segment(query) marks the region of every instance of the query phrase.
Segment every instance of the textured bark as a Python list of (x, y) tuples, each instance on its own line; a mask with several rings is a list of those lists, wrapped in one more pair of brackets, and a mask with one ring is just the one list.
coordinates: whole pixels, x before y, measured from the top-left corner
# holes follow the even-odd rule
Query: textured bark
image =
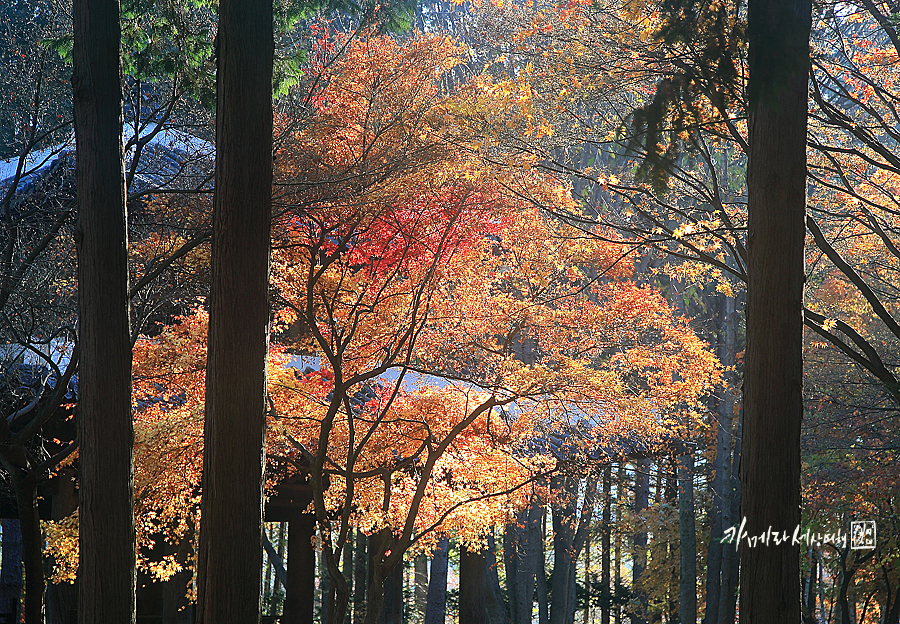
[(118, 0), (74, 0), (73, 5), (73, 94), (77, 153), (76, 176), (79, 216), (75, 234), (78, 259), (79, 318), (78, 333), (80, 346), (78, 416), (79, 458), (79, 622), (119, 624), (135, 622), (135, 536), (133, 493), (131, 387), (131, 355), (127, 261), (127, 236), (122, 139), (122, 101), (119, 14)]
[[(810, 0), (749, 0), (749, 58), (748, 273), (747, 338), (744, 396), (743, 455), (741, 465), (743, 509), (749, 535), (760, 535), (771, 527), (777, 531), (791, 531), (800, 523), (800, 429), (802, 414), (802, 300), (804, 276), (803, 246), (805, 233), (807, 100), (811, 6)], [(742, 624), (795, 624), (800, 620), (799, 549), (789, 543), (761, 548), (743, 548), (741, 553), (740, 618)]]
[[(733, 423), (735, 402), (733, 386), (729, 385), (726, 389), (720, 417), (723, 425), (728, 428), (729, 458), (730, 463), (727, 468), (723, 496), (723, 526), (726, 528), (740, 524), (740, 489), (739, 472), (741, 445), (740, 418), (736, 430)], [(736, 610), (739, 564), (739, 551), (732, 545), (723, 550), (722, 556), (719, 607), (717, 618), (718, 624), (734, 624)], [(728, 297), (725, 302), (725, 315), (724, 322), (725, 338), (722, 359), (723, 366), (729, 367), (735, 365), (736, 339), (736, 318), (734, 300)]]
[(445, 620), (449, 546), (449, 539), (445, 535), (438, 543), (432, 555), (426, 610), (424, 624), (444, 624)]
[(488, 547), (481, 551), (469, 551), (463, 546), (460, 551), (459, 624), (505, 624), (508, 620), (502, 604), (496, 570), (496, 560), (494, 552), (493, 538), (489, 538)]
[(688, 453), (678, 457), (678, 501), (680, 540), (680, 577), (679, 600), (679, 617), (682, 624), (695, 624), (697, 615), (696, 542), (693, 483), (694, 459), (692, 454)]
[(549, 598), (548, 585), (546, 573), (545, 538), (546, 532), (546, 507), (542, 515), (540, 526), (540, 531), (538, 536), (538, 564), (536, 572), (536, 595), (538, 606), (538, 620), (539, 624), (549, 624), (550, 619), (549, 610)]
[(574, 547), (576, 528), (576, 509), (577, 481), (575, 476), (563, 473), (553, 475), (550, 481), (551, 504), (553, 527), (554, 564), (551, 576), (550, 624), (570, 624), (572, 620), (574, 601), (573, 591), (574, 587), (575, 556)]
[(285, 585), (285, 599), (283, 607), (281, 624), (305, 624), (313, 621), (315, 589), (315, 570), (316, 556), (312, 541), (315, 534), (315, 518), (310, 514), (295, 512), (289, 523), (287, 577)]
[(212, 265), (205, 414), (202, 519), (198, 560), (198, 621), (202, 624), (255, 624), (260, 618), (262, 555), (266, 359), (268, 344), (268, 286), (272, 169), (272, 85), (273, 41), (271, 0), (222, 0), (219, 5), (219, 27), (217, 37), (216, 187), (213, 220)]
[[(633, 612), (630, 619), (631, 624), (645, 624), (648, 605), (648, 598), (646, 593), (640, 589), (642, 578), (647, 566), (647, 546), (648, 536), (646, 530), (637, 530), (633, 537), (633, 558), (632, 581), (633, 592), (638, 604), (636, 608), (638, 612)], [(635, 478), (634, 511), (639, 516), (649, 505), (649, 460), (643, 459), (635, 462)]]
[(612, 481), (611, 466), (607, 465), (603, 473), (603, 491), (601, 525), (601, 586), (605, 594), (604, 600), (601, 606), (601, 624), (610, 624), (610, 599), (612, 594), (610, 561), (611, 551), (611, 508), (612, 496), (611, 487)]
[(388, 574), (384, 582), (383, 599), (379, 624), (403, 624), (403, 608), (404, 604), (403, 593), (403, 562), (401, 561)]
[(427, 601), (428, 581), (428, 557), (423, 553), (415, 557), (414, 570), (414, 599), (416, 610), (420, 618), (424, 618), (425, 610)]
[(19, 611), (22, 587), (23, 561), (22, 555), (23, 551), (22, 536), (19, 519), (2, 519), (2, 567), (0, 567), (0, 613), (11, 614), (17, 614)]
[(357, 532), (355, 543), (354, 572), (353, 617), (353, 621), (357, 623), (363, 622), (365, 618), (366, 602), (367, 574), (368, 552), (367, 554), (368, 538), (363, 532)]
[[(623, 462), (619, 462), (617, 471), (616, 500), (616, 517), (619, 521), (623, 516), (623, 511), (626, 505), (627, 497), (624, 492), (626, 485), (626, 477), (625, 466)], [(614, 588), (617, 588), (621, 583), (621, 568), (622, 564), (621, 549), (621, 533), (617, 531), (614, 544)], [(616, 606), (614, 610), (614, 624), (621, 624), (622, 610), (621, 606)]]

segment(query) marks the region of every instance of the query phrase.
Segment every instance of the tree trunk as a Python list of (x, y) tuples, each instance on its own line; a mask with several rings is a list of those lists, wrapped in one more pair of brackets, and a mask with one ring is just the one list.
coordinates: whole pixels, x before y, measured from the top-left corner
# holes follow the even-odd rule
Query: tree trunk
[[(353, 543), (353, 532), (349, 531), (343, 547), (343, 559), (342, 570), (348, 591), (348, 600), (352, 593), (354, 577), (353, 572), (353, 558), (354, 554)], [(344, 624), (352, 624), (352, 612), (348, 607), (344, 616)]]
[(45, 608), (44, 599), (45, 587), (43, 565), (43, 540), (39, 517), (34, 473), (30, 472), (24, 477), (20, 476), (17, 470), (10, 471), (15, 490), (21, 533), (21, 551), (25, 585), (23, 614), (25, 624), (43, 624)]
[(404, 601), (403, 592), (403, 578), (404, 564), (402, 559), (387, 576), (384, 583), (383, 600), (379, 624), (403, 624), (403, 605)]
[(23, 584), (23, 550), (21, 524), (18, 518), (2, 519), (2, 566), (0, 566), (0, 613), (9, 614), (16, 620), (20, 609), (20, 603)]
[[(759, 535), (771, 528), (791, 532), (800, 522), (800, 429), (802, 414), (802, 299), (803, 292), (806, 185), (807, 92), (809, 67), (810, 0), (749, 0), (749, 71), (748, 258), (747, 348), (745, 374), (743, 452), (741, 467), (743, 510), (749, 535)], [(800, 620), (799, 549), (787, 544), (741, 549), (740, 616), (742, 624), (796, 623)]]
[(368, 537), (359, 530), (356, 535), (355, 546), (354, 568), (353, 621), (356, 624), (362, 624), (365, 618), (367, 581), (368, 575), (367, 569), (368, 557)]
[(577, 478), (573, 475), (560, 472), (551, 477), (550, 486), (551, 506), (553, 525), (554, 564), (551, 576), (550, 624), (570, 624), (573, 613), (569, 609), (574, 603), (572, 595), (574, 576), (574, 543), (575, 539)]
[(549, 610), (549, 596), (546, 569), (545, 540), (547, 512), (546, 507), (543, 508), (539, 527), (538, 542), (539, 551), (538, 556), (538, 564), (536, 570), (536, 594), (538, 606), (538, 620), (539, 624), (549, 624), (550, 619)]
[[(633, 593), (637, 600), (639, 613), (632, 613), (631, 624), (645, 624), (648, 607), (648, 598), (646, 592), (641, 589), (642, 578), (647, 566), (647, 542), (648, 536), (646, 530), (638, 529), (635, 533), (633, 539)], [(649, 476), (648, 472), (649, 460), (643, 459), (635, 462), (635, 486), (634, 509), (635, 513), (638, 517), (637, 523), (641, 524), (641, 512), (648, 508), (649, 500)]]
[(133, 433), (131, 395), (131, 351), (127, 259), (127, 227), (121, 130), (123, 121), (121, 76), (119, 6), (117, 0), (74, 0), (73, 5), (73, 96), (77, 150), (76, 179), (79, 216), (75, 235), (78, 259), (78, 334), (80, 347), (78, 412), (79, 464), (79, 622), (121, 624), (135, 621), (135, 533), (133, 491)]
[(459, 624), (504, 624), (508, 621), (503, 606), (496, 574), (496, 560), (493, 548), (493, 539), (489, 538), (487, 548), (481, 551), (470, 551), (464, 547), (460, 548)]
[(428, 559), (426, 554), (422, 553), (415, 558), (414, 569), (414, 600), (417, 613), (420, 619), (424, 618), (427, 601), (428, 581)]
[[(740, 421), (735, 433), (734, 420), (735, 396), (733, 379), (726, 377), (726, 386), (724, 392), (724, 400), (720, 410), (720, 425), (728, 430), (725, 435), (728, 451), (726, 457), (728, 464), (725, 471), (722, 514), (724, 528), (740, 525), (740, 483), (738, 475), (740, 462)], [(723, 546), (719, 603), (717, 618), (718, 624), (734, 624), (737, 586), (738, 582), (739, 551), (733, 545)], [(735, 364), (736, 342), (736, 323), (734, 298), (725, 298), (725, 306), (723, 323), (725, 336), (722, 358), (723, 366), (732, 368)]]
[(305, 624), (313, 620), (315, 596), (315, 573), (316, 555), (312, 540), (315, 535), (315, 519), (313, 515), (294, 510), (288, 525), (288, 553), (285, 589), (285, 599), (283, 605), (281, 624)]
[(678, 457), (678, 499), (680, 542), (680, 564), (679, 617), (682, 624), (695, 624), (697, 612), (696, 546), (693, 481), (694, 463), (694, 457), (690, 452)]
[(216, 189), (213, 220), (212, 269), (206, 389), (202, 515), (198, 563), (198, 621), (202, 624), (256, 624), (260, 617), (262, 554), (266, 373), (268, 342), (268, 282), (272, 173), (272, 109), (273, 19), (271, 0), (222, 0), (219, 5), (219, 27), (217, 37)]
[(500, 586), (498, 568), (496, 556), (496, 550), (495, 539), (493, 535), (489, 534), (487, 540), (487, 548), (483, 553), (485, 561), (485, 575), (486, 591), (488, 599), (487, 606), (488, 622), (495, 624), (510, 624), (505, 604), (504, 603)]
[(610, 624), (610, 601), (612, 596), (610, 559), (611, 553), (611, 503), (612, 499), (611, 486), (611, 465), (606, 465), (603, 474), (603, 495), (601, 529), (601, 586), (603, 593), (601, 605), (601, 624)]
[(428, 592), (424, 624), (445, 624), (447, 579), (449, 555), (449, 539), (444, 535), (438, 543), (432, 555), (431, 566), (428, 588)]
[[(625, 487), (626, 475), (624, 462), (619, 462), (617, 473), (616, 516), (617, 521), (621, 521), (627, 498), (623, 491)], [(618, 530), (615, 535), (614, 550), (614, 559), (615, 563), (614, 572), (614, 590), (618, 588), (621, 584), (621, 567), (622, 563), (621, 554), (621, 546), (622, 538), (621, 534)], [(621, 624), (622, 609), (618, 604), (614, 608), (614, 624)]]

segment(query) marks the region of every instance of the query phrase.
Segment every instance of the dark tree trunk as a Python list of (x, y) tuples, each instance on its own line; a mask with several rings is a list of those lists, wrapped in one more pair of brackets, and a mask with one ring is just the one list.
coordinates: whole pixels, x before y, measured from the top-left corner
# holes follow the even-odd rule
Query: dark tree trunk
[(78, 332), (80, 348), (78, 413), (79, 463), (79, 622), (119, 624), (135, 621), (135, 538), (132, 455), (131, 356), (127, 260), (127, 237), (122, 138), (122, 103), (119, 10), (118, 0), (74, 0), (73, 5), (73, 94), (77, 152), (76, 175), (79, 217), (75, 235), (78, 259)]
[[(648, 605), (648, 598), (646, 592), (641, 589), (642, 578), (647, 566), (647, 544), (648, 536), (646, 530), (638, 529), (635, 533), (633, 539), (633, 568), (632, 573), (633, 591), (638, 603), (637, 609), (640, 613), (632, 613), (631, 624), (645, 624)], [(649, 505), (649, 460), (643, 459), (635, 462), (635, 482), (634, 511), (639, 516)], [(642, 520), (638, 518), (638, 524)]]
[[(743, 511), (749, 535), (760, 535), (769, 528), (790, 531), (800, 523), (800, 430), (802, 414), (802, 316), (806, 189), (807, 92), (809, 67), (810, 0), (749, 0), (749, 68), (748, 91), (749, 142), (748, 187), (748, 282), (747, 333), (744, 403), (745, 413), (741, 470)], [(799, 549), (789, 543), (741, 549), (740, 616), (742, 624), (795, 624), (800, 620)]]
[(539, 624), (549, 624), (550, 620), (549, 609), (549, 595), (546, 571), (545, 538), (546, 516), (547, 511), (545, 507), (542, 511), (542, 515), (539, 527), (539, 532), (537, 536), (538, 546), (538, 562), (536, 572), (536, 595), (538, 606), (538, 620)]
[[(347, 585), (348, 593), (348, 598), (352, 594), (354, 577), (353, 572), (353, 557), (354, 553), (353, 546), (353, 531), (347, 533), (347, 538), (343, 547), (343, 560), (342, 569), (344, 578)], [(344, 616), (344, 624), (351, 624), (352, 620), (352, 612), (348, 607)]]
[(695, 624), (697, 611), (696, 546), (693, 481), (694, 463), (693, 454), (687, 453), (678, 457), (678, 500), (680, 539), (680, 577), (679, 600), (679, 617), (682, 624)]
[(36, 488), (31, 474), (21, 482), (16, 483), (18, 511), (20, 521), (25, 579), (24, 620), (25, 624), (44, 624), (44, 596), (45, 586), (43, 566), (43, 539), (38, 510)]
[(603, 495), (601, 525), (601, 587), (604, 594), (601, 606), (601, 624), (610, 624), (610, 600), (612, 595), (611, 586), (611, 569), (610, 565), (611, 547), (611, 503), (612, 499), (611, 486), (611, 466), (607, 465), (603, 473)]
[(574, 587), (575, 557), (574, 547), (576, 528), (576, 508), (577, 478), (573, 475), (562, 472), (551, 477), (550, 486), (553, 529), (554, 562), (551, 578), (550, 624), (570, 624), (573, 613), (570, 607), (575, 604), (572, 595)]
[(431, 561), (431, 570), (429, 579), (427, 600), (424, 624), (444, 624), (445, 620), (449, 546), (449, 539), (444, 535), (438, 543), (433, 553)]
[(403, 563), (402, 559), (387, 576), (384, 583), (383, 600), (379, 624), (403, 624)]
[(714, 476), (711, 484), (712, 498), (709, 514), (711, 519), (707, 553), (706, 596), (706, 600), (704, 624), (717, 624), (717, 620), (720, 601), (721, 577), (723, 553), (723, 545), (721, 538), (725, 529), (729, 525), (724, 524), (723, 511), (725, 504), (723, 497), (726, 463), (730, 462), (730, 458), (726, 458), (726, 430), (721, 412), (717, 413), (711, 410), (711, 417), (719, 419), (716, 428), (717, 434), (715, 442), (715, 459), (713, 463)]
[(518, 589), (519, 577), (518, 565), (524, 549), (526, 534), (523, 526), (528, 510), (522, 510), (516, 514), (512, 522), (508, 522), (504, 528), (503, 544), (506, 581), (510, 618), (512, 624), (519, 624), (517, 593)]
[[(626, 480), (626, 475), (624, 462), (619, 462), (617, 471), (616, 504), (616, 518), (619, 522), (623, 516), (623, 510), (627, 502), (627, 497), (624, 492)], [(621, 567), (622, 563), (621, 550), (621, 546), (622, 540), (621, 533), (617, 531), (615, 536), (614, 547), (614, 589), (618, 588), (621, 584)], [(614, 609), (614, 624), (621, 624), (622, 610), (621, 606), (616, 605)]]
[(471, 552), (463, 546), (460, 549), (459, 588), (459, 615), (458, 624), (484, 624), (488, 621), (487, 604), (488, 600), (486, 578), (486, 569), (483, 552)]
[(415, 559), (414, 568), (414, 601), (417, 614), (420, 618), (424, 618), (427, 600), (428, 582), (428, 558), (424, 553), (420, 553)]
[(487, 606), (488, 622), (495, 624), (510, 624), (506, 607), (504, 603), (499, 580), (499, 574), (496, 556), (496, 547), (494, 535), (489, 535), (487, 540), (488, 544), (486, 549), (483, 553), (486, 567), (485, 575), (486, 591), (488, 599)]
[(272, 171), (272, 111), (273, 17), (271, 0), (222, 0), (219, 5), (219, 25), (217, 40), (216, 188), (213, 220), (212, 265), (205, 414), (202, 519), (198, 560), (198, 621), (202, 624), (255, 624), (260, 618), (262, 553), (266, 372), (268, 341), (268, 288)]
[[(725, 428), (726, 456), (725, 476), (723, 484), (722, 524), (724, 528), (740, 525), (740, 484), (738, 476), (740, 453), (740, 423), (735, 437), (734, 416), (735, 401), (733, 380), (727, 379), (720, 411), (720, 427)], [(723, 545), (721, 568), (720, 589), (717, 619), (717, 624), (734, 624), (738, 574), (739, 554), (734, 545)], [(725, 301), (723, 324), (725, 337), (721, 357), (723, 366), (732, 368), (735, 364), (736, 340), (735, 302), (733, 298), (727, 297)]]
[(305, 624), (313, 621), (315, 590), (315, 572), (316, 558), (312, 540), (315, 534), (315, 517), (311, 514), (294, 512), (288, 526), (288, 556), (285, 589), (285, 598), (283, 606), (281, 624)]
[(2, 519), (2, 566), (0, 566), (0, 613), (10, 614), (16, 618), (20, 608), (23, 574), (23, 546), (20, 519)]
[(493, 538), (489, 538), (488, 548), (477, 552), (460, 547), (459, 624), (504, 624), (508, 622), (500, 594), (499, 583), (497, 579), (496, 562), (493, 545)]
[(367, 581), (368, 575), (367, 567), (368, 559), (368, 536), (361, 532), (357, 532), (355, 544), (353, 611), (353, 621), (357, 624), (362, 624), (365, 618)]
[(389, 529), (384, 529), (369, 536), (368, 577), (367, 588), (367, 604), (365, 624), (377, 624), (380, 620), (382, 613), (382, 606), (385, 601), (385, 584), (386, 578), (383, 563), (386, 551), (390, 549), (391, 540), (392, 536)]

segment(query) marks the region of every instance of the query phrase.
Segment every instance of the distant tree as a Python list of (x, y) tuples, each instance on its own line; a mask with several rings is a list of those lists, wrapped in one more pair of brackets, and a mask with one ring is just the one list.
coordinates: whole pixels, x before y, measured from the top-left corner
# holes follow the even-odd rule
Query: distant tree
[[(131, 408), (131, 348), (127, 256), (127, 237), (122, 137), (122, 78), (120, 54), (119, 4), (117, 0), (74, 0), (73, 5), (74, 26), (73, 83), (77, 160), (76, 171), (79, 214), (77, 229), (79, 317), (78, 332), (82, 358), (80, 363), (78, 417), (80, 484), (80, 508), (79, 621), (87, 623), (105, 622), (117, 624), (135, 621), (135, 535), (132, 466), (133, 430)], [(29, 622), (40, 623), (42, 615), (36, 612), (29, 615)]]

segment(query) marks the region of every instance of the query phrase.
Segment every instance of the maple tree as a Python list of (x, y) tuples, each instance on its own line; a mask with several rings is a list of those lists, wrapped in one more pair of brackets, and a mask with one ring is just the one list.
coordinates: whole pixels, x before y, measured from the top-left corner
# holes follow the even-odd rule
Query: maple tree
[[(575, 426), (590, 432), (581, 443), (591, 446), (639, 430), (648, 445), (697, 418), (701, 398), (719, 377), (715, 357), (659, 295), (629, 281), (630, 269), (616, 246), (579, 234), (577, 229), (545, 219), (537, 206), (551, 202), (572, 209), (572, 195), (557, 177), (497, 163), (472, 142), (460, 143), (484, 114), (496, 114), (518, 94), (481, 78), (447, 95), (439, 90), (438, 78), (456, 63), (457, 48), (447, 39), (422, 36), (404, 43), (368, 34), (346, 44), (341, 56), (325, 65), (311, 89), (314, 114), (296, 125), (282, 118), (278, 140), (272, 281), (280, 339), (269, 350), (267, 453), (296, 459), (297, 469), (310, 471), (327, 564), (336, 593), (332, 618), (340, 618), (348, 597), (336, 559), (353, 527), (368, 532), (376, 556), (367, 619), (378, 618), (380, 585), (411, 546), (429, 548), (441, 533), (451, 532), (476, 549), (488, 529), (528, 502), (526, 483), (552, 467), (554, 461), (531, 449), (531, 440), (542, 431)], [(136, 495), (142, 553), (157, 539), (192, 539), (196, 530), (206, 357), (205, 313), (201, 310), (135, 345)], [(185, 565), (171, 558), (144, 564), (164, 580)], [(296, 352), (315, 365), (301, 371), (290, 363)]]

